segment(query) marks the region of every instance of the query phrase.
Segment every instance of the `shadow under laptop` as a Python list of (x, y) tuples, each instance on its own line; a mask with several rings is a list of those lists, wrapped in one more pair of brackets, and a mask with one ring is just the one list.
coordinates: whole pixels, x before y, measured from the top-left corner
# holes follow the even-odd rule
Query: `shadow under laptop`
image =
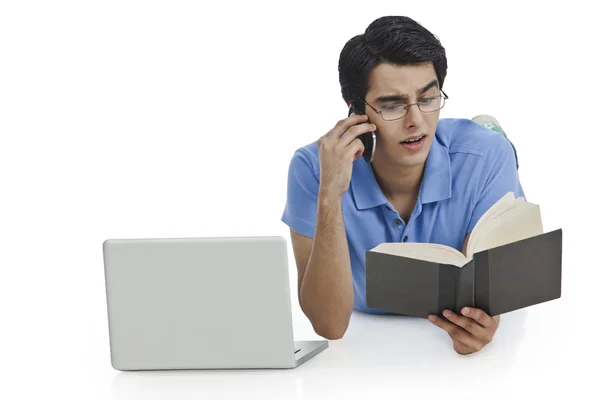
[(206, 398), (238, 398), (242, 396), (246, 399), (281, 399), (296, 398), (297, 394), (303, 389), (298, 387), (301, 383), (297, 370), (291, 369), (282, 370), (190, 370), (168, 371), (116, 372), (112, 382), (112, 390), (113, 398), (120, 399), (144, 398), (149, 400), (170, 398), (185, 399), (198, 399), (198, 395), (206, 396)]

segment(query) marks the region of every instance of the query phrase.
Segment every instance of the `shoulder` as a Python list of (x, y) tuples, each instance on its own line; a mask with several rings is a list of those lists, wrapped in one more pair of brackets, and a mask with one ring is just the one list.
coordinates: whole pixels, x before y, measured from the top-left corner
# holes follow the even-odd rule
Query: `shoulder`
[(296, 149), (292, 155), (289, 167), (290, 173), (298, 175), (308, 175), (306, 174), (314, 175), (318, 180), (320, 169), (319, 162), (318, 141), (312, 142)]
[(294, 153), (294, 158), (298, 157), (304, 159), (313, 163), (319, 163), (318, 141), (313, 142), (305, 145), (296, 149)]
[(513, 153), (513, 147), (509, 140), (502, 134), (491, 130), (471, 120), (467, 119), (455, 118), (457, 119), (440, 119), (437, 126), (436, 135), (437, 139), (443, 146), (447, 148), (450, 155), (462, 154), (469, 155), (480, 158), (483, 162), (500, 157), (510, 157)]

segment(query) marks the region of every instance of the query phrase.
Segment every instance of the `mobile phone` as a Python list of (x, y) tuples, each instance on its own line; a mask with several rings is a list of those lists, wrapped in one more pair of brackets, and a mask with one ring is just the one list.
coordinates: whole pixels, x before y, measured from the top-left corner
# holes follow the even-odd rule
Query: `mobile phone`
[[(376, 141), (376, 137), (375, 132), (368, 132), (357, 136), (362, 142), (365, 148), (363, 156), (367, 163), (371, 163), (373, 159), (375, 153)], [(356, 115), (364, 115), (365, 113), (363, 108), (359, 105), (352, 102), (349, 109), (348, 116), (353, 113)]]

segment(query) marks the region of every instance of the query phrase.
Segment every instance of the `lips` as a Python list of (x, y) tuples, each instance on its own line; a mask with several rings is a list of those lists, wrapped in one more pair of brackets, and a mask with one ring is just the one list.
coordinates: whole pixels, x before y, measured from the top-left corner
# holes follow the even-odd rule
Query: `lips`
[(420, 134), (422, 135), (418, 135), (412, 136), (405, 140), (399, 143), (406, 144), (412, 144), (417, 143), (423, 140), (427, 135), (425, 134)]

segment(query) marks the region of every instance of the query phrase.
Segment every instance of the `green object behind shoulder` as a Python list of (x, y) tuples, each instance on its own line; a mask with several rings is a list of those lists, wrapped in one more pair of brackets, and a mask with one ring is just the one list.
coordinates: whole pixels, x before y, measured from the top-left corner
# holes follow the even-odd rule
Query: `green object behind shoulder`
[(481, 125), (491, 130), (499, 133), (506, 137), (507, 137), (506, 133), (504, 131), (498, 121), (493, 117), (489, 115), (479, 115), (473, 118), (472, 119), (472, 120)]
[(489, 115), (479, 115), (471, 119), (475, 122), (495, 132), (502, 134), (511, 144), (513, 148), (515, 155), (517, 169), (519, 169), (518, 155), (515, 147), (510, 140), (498, 121), (493, 117)]

